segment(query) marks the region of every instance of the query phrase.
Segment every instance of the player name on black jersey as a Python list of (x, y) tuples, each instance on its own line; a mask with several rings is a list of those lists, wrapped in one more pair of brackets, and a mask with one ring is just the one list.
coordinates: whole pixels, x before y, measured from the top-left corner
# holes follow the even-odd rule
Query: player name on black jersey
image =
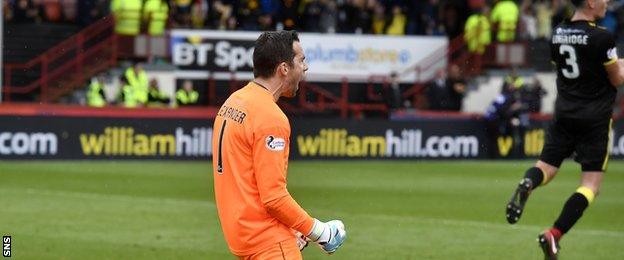
[(554, 35), (552, 38), (552, 44), (569, 44), (586, 45), (588, 44), (588, 40), (589, 36), (587, 35)]
[(616, 90), (611, 84), (605, 66), (617, 56), (614, 52), (615, 48), (615, 39), (610, 32), (598, 26), (592, 21), (586, 21), (578, 20), (574, 21), (566, 20), (553, 29), (553, 34), (550, 40), (551, 54), (551, 60), (556, 64), (557, 74), (557, 89), (558, 95), (555, 104), (555, 116), (561, 118), (576, 118), (605, 120), (611, 117), (616, 95)]

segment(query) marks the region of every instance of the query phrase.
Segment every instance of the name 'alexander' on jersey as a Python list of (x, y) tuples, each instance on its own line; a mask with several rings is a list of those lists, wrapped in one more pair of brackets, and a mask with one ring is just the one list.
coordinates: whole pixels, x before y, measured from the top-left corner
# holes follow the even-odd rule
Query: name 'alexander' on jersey
[(216, 116), (218, 116), (230, 119), (237, 123), (242, 124), (246, 116), (246, 113), (236, 108), (231, 107), (224, 105), (220, 108), (220, 109)]

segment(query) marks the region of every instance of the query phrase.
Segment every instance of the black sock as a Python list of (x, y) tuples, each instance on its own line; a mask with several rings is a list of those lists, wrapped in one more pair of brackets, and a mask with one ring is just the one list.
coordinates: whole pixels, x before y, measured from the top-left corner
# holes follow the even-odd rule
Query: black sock
[(540, 168), (534, 167), (530, 167), (525, 173), (524, 179), (525, 178), (531, 179), (533, 186), (531, 189), (534, 189), (541, 185), (542, 182), (544, 177), (544, 174)]
[(568, 199), (563, 208), (560, 215), (554, 224), (554, 228), (555, 227), (565, 234), (567, 233), (582, 215), (585, 209), (588, 207), (589, 203), (588, 199), (582, 194), (578, 192), (576, 192)]

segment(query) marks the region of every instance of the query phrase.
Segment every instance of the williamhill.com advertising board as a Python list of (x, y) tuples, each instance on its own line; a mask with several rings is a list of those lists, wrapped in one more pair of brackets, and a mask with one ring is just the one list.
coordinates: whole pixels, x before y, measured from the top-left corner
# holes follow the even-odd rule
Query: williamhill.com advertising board
[[(421, 120), (402, 122), (379, 120), (351, 121), (347, 120), (291, 120), (290, 159), (472, 159), (537, 157), (543, 146), (545, 122), (537, 122), (525, 132), (521, 143), (517, 143), (517, 138), (507, 137), (489, 138), (482, 121), (469, 119)], [(184, 160), (210, 160), (213, 152), (212, 141), (213, 135), (212, 120), (201, 119), (145, 118), (99, 118), (24, 116), (0, 116), (0, 159), (161, 159)], [(611, 155), (616, 158), (624, 157), (624, 121), (620, 120), (614, 123)]]

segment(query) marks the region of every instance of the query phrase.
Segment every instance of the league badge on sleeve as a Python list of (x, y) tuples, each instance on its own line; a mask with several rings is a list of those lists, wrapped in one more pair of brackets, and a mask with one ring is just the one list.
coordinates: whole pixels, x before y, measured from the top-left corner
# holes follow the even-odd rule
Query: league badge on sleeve
[(267, 148), (272, 151), (280, 151), (284, 150), (285, 146), (286, 146), (286, 142), (283, 138), (275, 137), (271, 135), (270, 135), (266, 137), (265, 142)]
[(609, 60), (619, 59), (618, 58), (618, 56), (616, 47), (612, 48), (607, 51), (607, 56)]

